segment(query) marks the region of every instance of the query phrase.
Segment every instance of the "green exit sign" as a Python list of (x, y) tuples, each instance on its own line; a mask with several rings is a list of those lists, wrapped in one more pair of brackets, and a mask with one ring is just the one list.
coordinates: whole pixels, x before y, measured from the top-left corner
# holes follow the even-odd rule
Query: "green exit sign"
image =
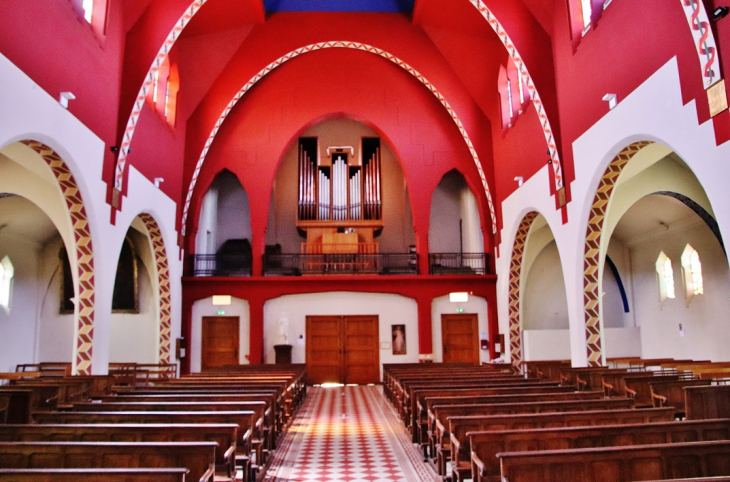
[(219, 315), (225, 315), (225, 311), (224, 310), (220, 310), (216, 313)]
[(457, 313), (461, 313), (465, 310), (462, 308), (456, 308), (456, 311)]

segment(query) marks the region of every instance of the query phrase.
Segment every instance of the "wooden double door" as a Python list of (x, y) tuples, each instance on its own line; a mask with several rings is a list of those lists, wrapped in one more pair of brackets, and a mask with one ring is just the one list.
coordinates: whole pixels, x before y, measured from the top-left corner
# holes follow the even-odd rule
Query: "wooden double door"
[(306, 354), (307, 376), (312, 384), (330, 383), (363, 384), (380, 382), (379, 345), (379, 320), (377, 315), (359, 315), (355, 316), (306, 316)]

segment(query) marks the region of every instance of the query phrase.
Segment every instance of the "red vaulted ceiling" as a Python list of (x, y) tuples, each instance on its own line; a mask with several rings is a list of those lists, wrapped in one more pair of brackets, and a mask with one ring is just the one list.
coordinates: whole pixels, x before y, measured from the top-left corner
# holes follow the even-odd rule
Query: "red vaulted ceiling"
[[(340, 40), (363, 42), (387, 50), (414, 67), (436, 86), (454, 108), (474, 142), (497, 205), (517, 187), (514, 176), (530, 177), (545, 166), (547, 147), (535, 108), (529, 107), (506, 131), (502, 127), (497, 78), (508, 57), (501, 40), (469, 0), (416, 0), (412, 14), (296, 12), (265, 14), (262, 0), (207, 0), (177, 40), (169, 58), (180, 68), (177, 126), (172, 128), (149, 106), (142, 110), (128, 162), (150, 179), (164, 177), (162, 189), (182, 206), (201, 148), (226, 103), (252, 75), (287, 52), (313, 42)], [(259, 83), (234, 111), (212, 148), (207, 175), (227, 163), (238, 170), (267, 167), (263, 178), (270, 180), (287, 143), (302, 127), (322, 116), (340, 112), (370, 123), (390, 139), (416, 189), (411, 195), (423, 200), (447, 165), (461, 169), (474, 188), (479, 185), (476, 169), (464, 153), (464, 143), (444, 111), (419, 82), (387, 62), (353, 50), (303, 55)], [(573, 178), (571, 143), (609, 111), (602, 95), (611, 92), (623, 99), (674, 56), (678, 60), (684, 102), (696, 101), (699, 122), (710, 119), (694, 44), (679, 0), (613, 1), (584, 39), (572, 39), (567, 0), (482, 0), (498, 19), (524, 59), (544, 103), (565, 168), (567, 186)], [(78, 16), (78, 0), (4, 0), (0, 20), (0, 51), (55, 98), (62, 91), (73, 91), (77, 96), (68, 109), (106, 142), (107, 146), (119, 145), (135, 98), (160, 47), (192, 0), (109, 0), (104, 35), (94, 31)], [(730, 139), (730, 113), (713, 118), (718, 144)], [(730, 21), (712, 25), (721, 48), (730, 36)], [(111, 184), (116, 155), (106, 150), (104, 180)], [(347, 65), (353, 75), (326, 75), (339, 64)], [(246, 153), (243, 165), (234, 155), (222, 160), (231, 151)], [(410, 154), (422, 143), (423, 158)], [(706, 0), (707, 9), (723, 3), (719, 0)], [(721, 58), (723, 70), (727, 70), (730, 55)], [(258, 147), (267, 144), (266, 134), (277, 147)]]

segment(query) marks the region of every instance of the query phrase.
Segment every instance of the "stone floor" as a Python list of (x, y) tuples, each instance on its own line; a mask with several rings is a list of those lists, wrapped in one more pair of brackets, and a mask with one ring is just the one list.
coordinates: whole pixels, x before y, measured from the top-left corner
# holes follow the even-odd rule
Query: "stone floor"
[(309, 389), (305, 403), (300, 408), (287, 433), (275, 453), (264, 480), (268, 482), (281, 481), (424, 481), (433, 482), (441, 479), (425, 463), (390, 405), (383, 396), (381, 387), (369, 386), (341, 386), (332, 388), (314, 387)]

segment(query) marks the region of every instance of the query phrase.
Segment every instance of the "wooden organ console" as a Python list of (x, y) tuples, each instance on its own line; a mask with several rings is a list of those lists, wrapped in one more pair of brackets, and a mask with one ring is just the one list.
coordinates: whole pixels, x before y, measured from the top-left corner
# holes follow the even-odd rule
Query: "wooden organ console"
[(301, 247), (301, 254), (378, 254), (378, 243), (373, 240), (383, 231), (380, 138), (363, 138), (358, 153), (355, 147), (329, 147), (321, 153), (317, 138), (299, 138), (298, 212), (297, 229), (307, 238)]

